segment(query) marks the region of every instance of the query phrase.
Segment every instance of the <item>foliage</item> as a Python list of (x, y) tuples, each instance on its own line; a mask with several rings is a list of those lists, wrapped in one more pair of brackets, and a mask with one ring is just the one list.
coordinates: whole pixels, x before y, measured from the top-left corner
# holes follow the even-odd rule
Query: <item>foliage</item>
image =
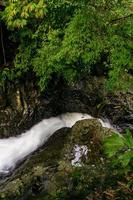
[(43, 0), (35, 1), (37, 0), (22, 0), (24, 1), (18, 0), (9, 0), (7, 1), (6, 2), (6, 7), (2, 16), (2, 17), (6, 22), (8, 27), (11, 28), (22, 28), (28, 24), (29, 20), (36, 18), (43, 18), (47, 11), (45, 1)]
[(125, 134), (126, 135), (119, 135), (115, 133), (109, 137), (106, 138), (104, 142), (104, 146), (105, 152), (106, 153), (108, 157), (113, 159), (113, 163), (119, 167), (118, 170), (120, 167), (124, 168), (125, 171), (132, 171), (133, 169), (133, 137), (130, 131), (127, 130)]
[[(122, 191), (118, 194), (121, 196), (121, 199), (132, 199), (133, 197), (133, 155), (133, 138), (132, 133), (128, 130), (127, 129), (124, 135), (119, 135), (115, 133), (104, 140), (104, 151), (108, 158), (111, 159), (111, 167), (112, 173), (116, 174), (115, 175), (115, 179), (119, 178), (117, 177), (122, 177), (122, 180), (118, 181), (119, 190)], [(129, 197), (127, 197), (128, 195), (126, 194), (130, 194)]]
[[(6, 9), (1, 12), (1, 19), (7, 24), (8, 28), (12, 30), (12, 40), (19, 44), (18, 49), (11, 68), (9, 70), (7, 79), (16, 80), (26, 72), (29, 71), (34, 71), (37, 77), (41, 89), (43, 90), (54, 74), (58, 77), (62, 76), (70, 83), (78, 79), (87, 74), (91, 74), (94, 70), (96, 65), (103, 75), (106, 73), (107, 81), (107, 88), (112, 90), (117, 89), (122, 89), (131, 88), (133, 83), (132, 68), (133, 59), (132, 54), (133, 50), (132, 29), (133, 31), (132, 8), (133, 0), (115, 0), (111, 1), (95, 0), (86, 1), (64, 0), (38, 0), (7, 0)], [(0, 73), (3, 81), (3, 69)]]

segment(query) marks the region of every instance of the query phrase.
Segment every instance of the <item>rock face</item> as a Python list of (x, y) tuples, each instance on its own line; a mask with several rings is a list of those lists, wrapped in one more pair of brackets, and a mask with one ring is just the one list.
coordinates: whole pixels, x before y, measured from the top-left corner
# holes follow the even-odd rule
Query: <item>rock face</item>
[(51, 97), (48, 100), (47, 95), (45, 98), (37, 93), (37, 88), (34, 88), (34, 84), (27, 82), (25, 84), (20, 86), (21, 85), (15, 86), (11, 85), (6, 91), (2, 91), (0, 95), (0, 137), (8, 137), (14, 135), (19, 134), (28, 129), (36, 123), (42, 119), (46, 117), (46, 118), (51, 116), (54, 115), (53, 106), (51, 105), (53, 105)]
[(73, 184), (72, 179), (68, 176), (76, 169), (80, 169), (81, 167), (85, 167), (89, 168), (88, 182), (92, 183), (98, 176), (104, 177), (105, 169), (104, 171), (105, 163), (104, 158), (102, 153), (101, 144), (102, 139), (107, 135), (111, 134), (111, 130), (102, 127), (99, 121), (95, 119), (88, 120), (84, 120), (76, 123), (71, 129), (67, 128), (64, 128), (56, 132), (42, 148), (29, 157), (14, 171), (12, 175), (6, 178), (0, 180), (0, 199), (13, 200), (17, 200), (23, 197), (23, 199), (32, 199), (35, 195), (36, 199), (38, 195), (42, 193), (45, 196), (57, 191), (60, 183), (65, 186), (67, 183), (67, 187), (70, 191), (73, 190)]
[(106, 103), (103, 110), (103, 113), (111, 119), (113, 123), (118, 124), (120, 128), (121, 127), (125, 129), (126, 128), (128, 128), (133, 131), (133, 93), (131, 92), (127, 92), (126, 94), (122, 93), (116, 94), (118, 95), (114, 95), (108, 94), (106, 97)]
[(8, 137), (14, 135), (19, 134), (26, 130), (30, 128), (36, 123), (44, 118), (46, 118), (67, 112), (84, 112), (96, 117), (102, 116), (111, 119), (113, 124), (119, 125), (122, 128), (128, 128), (133, 129), (133, 123), (132, 125), (133, 117), (133, 94), (131, 93), (113, 95), (111, 94), (107, 94), (104, 89), (104, 79), (99, 78), (95, 77), (89, 77), (85, 80), (81, 80), (76, 84), (72, 86), (66, 86), (66, 84), (61, 81), (50, 83), (48, 87), (44, 93), (40, 93), (38, 89), (33, 82), (34, 78), (30, 75), (23, 80), (17, 85), (8, 84), (6, 89), (0, 91), (0, 137)]
[(23, 84), (15, 86), (11, 85), (6, 91), (1, 91), (0, 96), (0, 137), (8, 137), (14, 135), (19, 134), (28, 129), (38, 122), (44, 118), (55, 116), (62, 113), (69, 112), (77, 112), (81, 111), (85, 113), (86, 112), (92, 114), (91, 106), (89, 102), (89, 98), (84, 95), (82, 91), (72, 88), (68, 87), (61, 83), (56, 83), (47, 87), (50, 88), (44, 92), (46, 93), (40, 93), (37, 87), (35, 87), (33, 83), (29, 80)]

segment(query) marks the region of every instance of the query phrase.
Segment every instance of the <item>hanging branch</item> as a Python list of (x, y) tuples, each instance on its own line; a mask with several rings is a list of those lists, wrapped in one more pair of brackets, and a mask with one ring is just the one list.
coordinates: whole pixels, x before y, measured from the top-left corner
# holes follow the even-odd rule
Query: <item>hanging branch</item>
[(0, 34), (1, 38), (0, 36), (1, 40), (1, 43), (3, 55), (4, 65), (6, 65), (6, 61), (5, 50), (4, 46), (3, 37), (2, 25), (0, 23)]
[(122, 20), (124, 20), (128, 18), (133, 16), (133, 14), (129, 14), (131, 15), (124, 16), (116, 19), (111, 20), (112, 23)]

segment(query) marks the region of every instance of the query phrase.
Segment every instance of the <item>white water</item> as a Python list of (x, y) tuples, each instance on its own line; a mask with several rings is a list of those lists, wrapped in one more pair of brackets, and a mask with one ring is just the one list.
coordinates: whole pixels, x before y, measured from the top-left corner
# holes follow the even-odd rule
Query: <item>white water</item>
[[(42, 120), (41, 122), (34, 126), (29, 130), (17, 137), (12, 137), (5, 139), (0, 139), (0, 173), (5, 174), (9, 173), (15, 167), (18, 162), (19, 161), (23, 160), (26, 156), (33, 152), (39, 147), (44, 144), (53, 133), (57, 130), (64, 127), (71, 127), (78, 121), (86, 119), (90, 119), (94, 118), (87, 114), (77, 113), (68, 113), (55, 117), (50, 117), (52, 118)], [(108, 122), (104, 122), (100, 119), (98, 119), (101, 123), (103, 127), (112, 128), (112, 127)]]

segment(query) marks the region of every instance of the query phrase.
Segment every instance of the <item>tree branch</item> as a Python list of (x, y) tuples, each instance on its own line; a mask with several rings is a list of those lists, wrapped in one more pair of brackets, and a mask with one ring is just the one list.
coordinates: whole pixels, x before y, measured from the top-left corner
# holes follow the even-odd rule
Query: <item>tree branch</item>
[(6, 65), (6, 61), (5, 50), (4, 46), (3, 37), (2, 25), (0, 23), (0, 36), (2, 49), (3, 55), (4, 65)]
[(111, 20), (111, 22), (114, 22), (126, 19), (133, 16), (133, 14), (129, 14), (131, 15), (124, 16), (116, 19)]

